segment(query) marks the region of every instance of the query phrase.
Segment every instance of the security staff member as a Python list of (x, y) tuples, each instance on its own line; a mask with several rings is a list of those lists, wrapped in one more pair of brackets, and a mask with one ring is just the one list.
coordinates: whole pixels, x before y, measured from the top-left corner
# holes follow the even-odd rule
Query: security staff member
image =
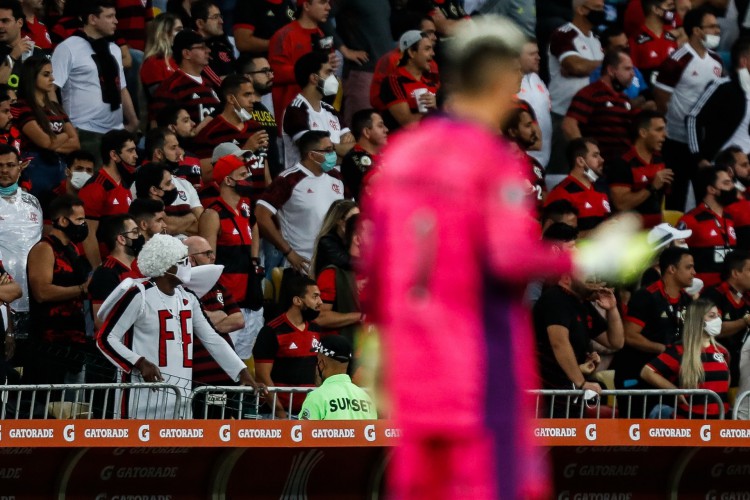
[(366, 392), (351, 382), (351, 379), (347, 373), (348, 366), (352, 359), (352, 348), (350, 342), (344, 337), (337, 335), (330, 335), (321, 340), (312, 351), (317, 352), (317, 370), (323, 382), (321, 386), (307, 395), (300, 414), (300, 419), (311, 420), (358, 420), (377, 419), (377, 413), (374, 404)]

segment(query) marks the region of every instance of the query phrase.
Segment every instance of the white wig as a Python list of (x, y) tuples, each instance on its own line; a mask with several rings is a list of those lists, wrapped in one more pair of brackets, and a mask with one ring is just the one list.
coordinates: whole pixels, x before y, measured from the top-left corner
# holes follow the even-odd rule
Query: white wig
[(146, 243), (138, 256), (138, 266), (142, 274), (147, 277), (159, 277), (164, 275), (166, 271), (188, 255), (188, 249), (181, 241), (174, 237), (162, 234), (156, 234)]

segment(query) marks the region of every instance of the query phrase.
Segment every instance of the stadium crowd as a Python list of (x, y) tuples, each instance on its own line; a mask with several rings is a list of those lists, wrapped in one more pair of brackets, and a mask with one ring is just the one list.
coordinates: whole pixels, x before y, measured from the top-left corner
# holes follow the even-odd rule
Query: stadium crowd
[[(461, 24), (488, 13), (511, 17), (528, 37), (517, 63), (518, 99), (496, 134), (524, 170), (529, 216), (539, 220), (539, 236), (558, 253), (573, 252), (577, 242), (623, 211), (637, 214), (658, 257), (636, 283), (618, 287), (572, 274), (529, 284), (524, 297), (532, 313), (542, 388), (602, 391), (603, 371), (614, 370), (613, 386), (620, 389), (712, 389), (724, 404), (680, 402), (672, 408), (633, 398), (633, 414), (726, 415), (736, 394), (750, 386), (750, 207), (750, 43), (747, 5), (733, 0), (357, 0), (0, 0), (0, 289), (5, 355), (0, 364), (0, 380), (29, 384), (168, 380), (187, 388), (205, 385), (324, 387), (339, 396), (339, 413), (327, 412), (319, 397), (279, 398), (261, 411), (278, 417), (365, 418), (375, 415), (367, 395), (351, 384), (372, 381), (374, 375), (356, 362), (371, 326), (367, 320), (368, 276), (357, 264), (371, 234), (366, 211), (368, 193), (382, 171), (381, 154), (390, 134), (417, 128), (422, 121), (451, 109), (450, 85), (441, 78), (444, 44)], [(197, 268), (223, 265), (219, 281), (197, 294)], [(558, 416), (570, 410), (569, 400), (551, 409)]]

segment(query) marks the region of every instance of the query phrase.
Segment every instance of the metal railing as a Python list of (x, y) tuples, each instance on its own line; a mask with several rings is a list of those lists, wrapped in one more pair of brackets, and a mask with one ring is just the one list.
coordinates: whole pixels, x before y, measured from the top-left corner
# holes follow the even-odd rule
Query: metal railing
[(140, 418), (158, 419), (181, 418), (185, 399), (180, 387), (166, 383), (114, 383), (110, 384), (60, 384), (38, 385), (0, 385), (0, 419), (101, 419)]
[(736, 420), (750, 420), (750, 391), (745, 391), (737, 394), (734, 402), (732, 418)]
[(275, 408), (280, 394), (288, 394), (289, 400), (285, 408), (289, 419), (293, 419), (294, 395), (307, 394), (316, 388), (310, 387), (268, 387), (268, 397), (263, 397), (251, 387), (232, 387), (204, 386), (194, 389), (192, 393), (193, 405), (193, 417), (202, 419), (213, 418), (257, 419), (261, 418), (276, 419), (275, 412), (271, 412), (265, 415), (261, 413), (264, 402), (269, 410)]
[[(708, 419), (708, 405), (714, 403), (723, 408), (723, 402), (718, 394), (711, 390), (699, 389), (683, 389), (655, 390), (602, 390), (599, 396), (584, 401), (584, 390), (533, 390), (528, 392), (536, 396), (535, 411), (535, 418), (634, 418), (677, 419), (678, 407), (682, 397), (689, 408), (688, 419)], [(611, 407), (601, 402), (610, 398), (614, 401)], [(723, 410), (718, 416), (712, 418), (725, 419)], [(702, 407), (702, 412), (693, 410)]]

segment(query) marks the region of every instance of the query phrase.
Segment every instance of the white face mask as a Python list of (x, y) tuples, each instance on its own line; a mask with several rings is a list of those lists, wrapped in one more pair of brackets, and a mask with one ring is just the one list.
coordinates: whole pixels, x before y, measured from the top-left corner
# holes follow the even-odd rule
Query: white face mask
[(592, 169), (586, 165), (584, 171), (584, 175), (593, 183), (594, 183), (599, 179), (599, 175)]
[(746, 93), (750, 93), (750, 71), (746, 68), (742, 68), (738, 70), (739, 81), (743, 89)]
[(70, 179), (71, 184), (75, 189), (80, 190), (84, 185), (93, 175), (86, 172), (72, 172), (71, 181)]
[(323, 79), (323, 84), (321, 90), (324, 96), (328, 96), (337, 95), (339, 87), (339, 83), (334, 74), (330, 74), (324, 81)]
[(174, 276), (184, 284), (189, 282), (191, 278), (191, 265), (188, 263), (187, 265), (181, 264), (177, 264), (177, 270)]
[(238, 108), (234, 108), (234, 112), (243, 123), (248, 121), (252, 119), (252, 115), (244, 108), (240, 106), (238, 110)]
[(719, 316), (713, 319), (704, 322), (704, 331), (712, 337), (716, 337), (721, 332), (722, 320)]
[(703, 40), (705, 48), (712, 50), (716, 49), (719, 45), (721, 40), (719, 35), (706, 34)]
[(734, 184), (738, 192), (742, 193), (746, 191), (747, 189), (744, 185), (743, 183), (738, 180), (736, 180)]

